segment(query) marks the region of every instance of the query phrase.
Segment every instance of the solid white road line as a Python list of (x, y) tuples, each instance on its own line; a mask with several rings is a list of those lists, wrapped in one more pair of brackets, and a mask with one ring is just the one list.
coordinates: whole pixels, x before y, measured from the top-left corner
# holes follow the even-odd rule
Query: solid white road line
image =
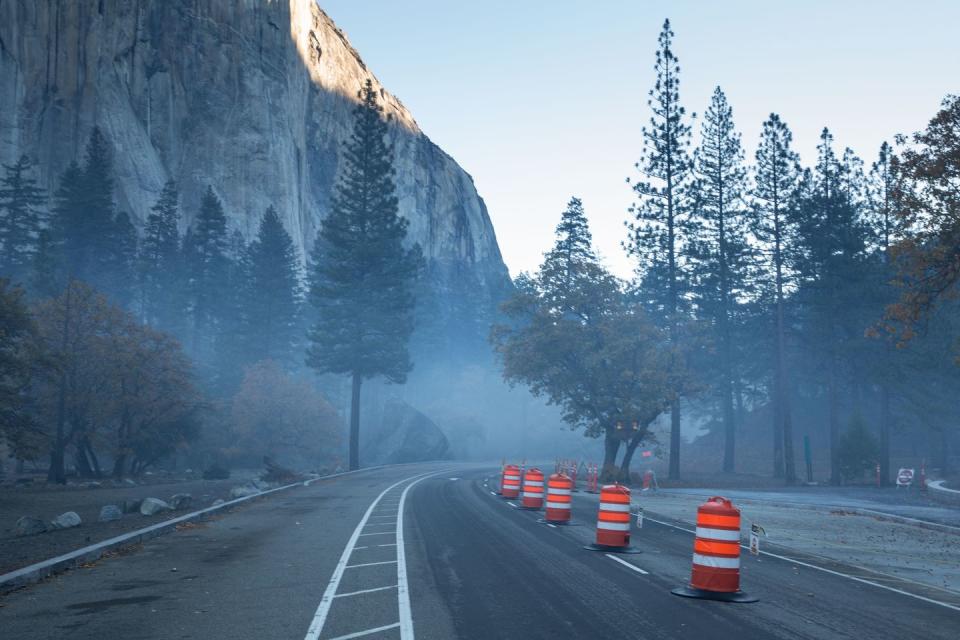
[(361, 637), (388, 630), (399, 627), (399, 623), (394, 623), (394, 624), (383, 626), (362, 631), (339, 636), (329, 639), (332, 640), (348, 640)]
[[(788, 562), (868, 585), (917, 599), (929, 603), (957, 611), (960, 611), (960, 607), (952, 604), (939, 601), (855, 576), (822, 567), (777, 554), (761, 550), (760, 554), (776, 558)], [(675, 529), (687, 532), (695, 535), (696, 531), (651, 518), (647, 515), (644, 519)], [(749, 549), (748, 545), (740, 544), (741, 548)]]
[(603, 554), (607, 557), (637, 572), (643, 575), (649, 575), (649, 572), (646, 571), (614, 555), (610, 554)]
[(383, 531), (385, 532), (364, 533), (358, 534), (361, 536), (365, 536), (384, 535), (388, 535), (394, 533), (391, 531)]
[(321, 633), (340, 582), (349, 560), (363, 528), (382, 498), (392, 489), (410, 480), (423, 477), (428, 474), (417, 474), (394, 483), (382, 491), (371, 503), (352, 534), (346, 545), (309, 627), (304, 640), (317, 640)]
[(339, 594), (335, 594), (334, 598), (340, 598), (353, 596), (363, 594), (398, 588), (397, 585), (390, 585), (386, 586), (361, 590), (345, 593)]
[(399, 501), (396, 534), (397, 553), (398, 597), (399, 623), (401, 640), (414, 640), (414, 635), (410, 599), (408, 586), (403, 527), (404, 515), (404, 507), (407, 495), (413, 486), (431, 476), (425, 476), (413, 481), (404, 488)]

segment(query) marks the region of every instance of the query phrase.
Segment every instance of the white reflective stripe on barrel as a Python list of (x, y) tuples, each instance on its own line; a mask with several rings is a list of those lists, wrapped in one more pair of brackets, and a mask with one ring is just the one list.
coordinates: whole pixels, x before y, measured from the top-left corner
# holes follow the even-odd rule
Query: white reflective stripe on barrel
[(555, 495), (571, 495), (571, 489), (560, 489), (548, 487), (548, 493)]
[(503, 479), (514, 480), (519, 480), (521, 476), (517, 475), (510, 475), (509, 474), (502, 476), (505, 478)]
[(630, 531), (630, 523), (618, 523), (614, 522), (598, 521), (597, 528), (600, 529), (615, 531)]
[(534, 492), (530, 492), (524, 491), (523, 494), (524, 497), (538, 498), (542, 498), (543, 493)]
[(693, 553), (693, 564), (712, 568), (737, 569), (741, 566), (739, 558), (732, 558), (709, 556)]
[(629, 513), (630, 509), (630, 504), (621, 504), (601, 502), (600, 505), (600, 511), (621, 512), (625, 512)]
[(728, 530), (700, 527), (696, 527), (696, 537), (704, 539), (723, 541), (740, 541), (740, 534), (739, 530)]
[(527, 486), (537, 486), (542, 487), (544, 482), (540, 481), (532, 481), (528, 480), (523, 483)]
[(547, 501), (546, 506), (548, 507), (546, 508), (557, 509), (570, 510), (570, 503), (560, 503)]

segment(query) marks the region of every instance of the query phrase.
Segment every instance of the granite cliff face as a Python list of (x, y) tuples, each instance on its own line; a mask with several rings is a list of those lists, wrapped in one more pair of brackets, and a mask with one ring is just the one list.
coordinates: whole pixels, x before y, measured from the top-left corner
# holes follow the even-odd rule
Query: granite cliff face
[(39, 162), (45, 186), (54, 187), (57, 175), (81, 153), (92, 126), (99, 125), (115, 148), (118, 204), (142, 223), (168, 177), (178, 180), (187, 225), (191, 220), (203, 191), (210, 183), (225, 203), (231, 226), (250, 238), (268, 204), (275, 205), (302, 252), (309, 251), (320, 220), (328, 211), (341, 143), (350, 133), (352, 107), (362, 84), (369, 78), (380, 93), (386, 111), (392, 118), (401, 213), (409, 219), (411, 240), (420, 243), (429, 262), (432, 279), (441, 294), (467, 290), (478, 300), (494, 300), (509, 278), (484, 204), (467, 173), (425, 136), (401, 102), (383, 89), (343, 34), (313, 0), (0, 0), (0, 162), (9, 163), (25, 153)]

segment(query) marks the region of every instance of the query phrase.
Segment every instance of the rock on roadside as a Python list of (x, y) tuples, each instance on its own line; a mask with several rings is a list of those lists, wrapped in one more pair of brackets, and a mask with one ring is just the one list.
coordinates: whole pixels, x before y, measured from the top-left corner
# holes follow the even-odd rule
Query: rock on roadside
[(81, 518), (76, 512), (68, 511), (58, 516), (51, 521), (51, 528), (56, 530), (76, 527), (81, 525)]
[(166, 502), (156, 498), (145, 498), (140, 506), (140, 514), (148, 516), (153, 515), (165, 511), (171, 511), (174, 509)]
[(239, 486), (233, 488), (230, 492), (230, 498), (234, 499), (246, 497), (258, 494), (260, 490), (253, 486)]
[(180, 493), (172, 496), (169, 502), (174, 510), (180, 510), (189, 508), (192, 503), (192, 495), (188, 493)]
[(107, 522), (122, 519), (123, 512), (119, 506), (110, 504), (112, 505), (106, 505), (101, 508), (98, 519), (99, 522)]
[(34, 535), (46, 532), (48, 528), (46, 522), (39, 518), (28, 516), (23, 516), (18, 519), (14, 529), (14, 535), (18, 537)]
[(123, 513), (134, 513), (139, 512), (141, 505), (143, 501), (140, 499), (127, 499), (123, 501), (121, 506)]

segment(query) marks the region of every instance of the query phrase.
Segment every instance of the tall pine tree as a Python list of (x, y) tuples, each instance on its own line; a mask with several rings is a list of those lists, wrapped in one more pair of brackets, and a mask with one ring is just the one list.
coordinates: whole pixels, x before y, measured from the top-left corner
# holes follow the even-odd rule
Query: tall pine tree
[(750, 246), (747, 241), (747, 220), (744, 204), (747, 186), (740, 136), (734, 127), (732, 110), (722, 90), (717, 86), (705, 114), (702, 129), (702, 142), (694, 157), (696, 205), (692, 213), (696, 231), (691, 241), (691, 259), (694, 275), (692, 293), (699, 310), (714, 330), (716, 347), (715, 370), (719, 382), (716, 386), (721, 408), (724, 436), (723, 472), (735, 471), (735, 435), (736, 431), (734, 403), (736, 345), (734, 336), (738, 313), (738, 300), (744, 298), (749, 287)]
[(323, 221), (313, 249), (310, 277), (310, 301), (316, 309), (318, 318), (309, 334), (308, 365), (323, 373), (349, 374), (352, 384), (349, 448), (349, 468), (359, 468), (359, 430), (361, 385), (364, 380), (382, 375), (395, 384), (404, 382), (412, 366), (407, 346), (413, 327), (414, 298), (411, 291), (423, 259), (419, 247), (404, 248), (408, 222), (399, 216), (393, 165), (393, 148), (387, 141), (388, 125), (369, 79), (360, 93), (351, 136), (344, 146), (341, 166), (330, 213)]
[(29, 276), (33, 264), (40, 232), (44, 222), (43, 207), (46, 200), (46, 192), (38, 186), (33, 175), (34, 165), (27, 156), (23, 156), (12, 165), (4, 165), (4, 175), (0, 180), (0, 274), (16, 281), (22, 282)]
[(201, 204), (188, 238), (184, 242), (185, 262), (189, 271), (188, 290), (193, 325), (191, 342), (194, 356), (211, 363), (218, 346), (222, 324), (230, 308), (229, 269), (227, 223), (222, 204), (212, 187), (208, 186), (201, 200)]
[[(651, 300), (654, 312), (666, 327), (674, 347), (680, 342), (685, 290), (687, 286), (687, 266), (684, 256), (689, 210), (689, 185), (691, 170), (689, 147), (691, 130), (679, 98), (679, 62), (672, 49), (673, 32), (669, 20), (665, 20), (658, 42), (655, 65), (656, 83), (649, 93), (648, 104), (652, 111), (649, 127), (643, 129), (644, 153), (637, 166), (643, 177), (632, 186), (639, 200), (629, 209), (635, 218), (628, 225), (630, 235), (627, 245), (628, 252), (638, 258), (643, 294)], [(680, 395), (682, 380), (675, 383), (676, 397), (671, 406), (671, 419), (669, 461), (669, 478), (680, 478)]]
[(796, 243), (795, 221), (790, 210), (799, 178), (798, 157), (791, 148), (792, 133), (776, 113), (772, 115), (764, 122), (756, 158), (753, 197), (756, 203), (752, 227), (753, 232), (761, 245), (764, 261), (762, 272), (765, 298), (770, 301), (774, 318), (774, 352), (775, 356), (773, 376), (774, 436), (773, 467), (774, 477), (784, 477), (791, 483), (796, 479), (792, 448), (792, 419), (787, 371), (786, 336), (786, 292), (791, 277), (790, 262)]
[(293, 240), (284, 227), (275, 208), (270, 205), (261, 220), (258, 234), (246, 251), (245, 268), (245, 281), (243, 285), (241, 309), (243, 316), (244, 354), (252, 362), (269, 359), (285, 365), (292, 364), (294, 351), (300, 340), (299, 315), (302, 295), (300, 285), (300, 262)]
[(180, 258), (180, 246), (179, 225), (180, 221), (179, 194), (176, 182), (170, 179), (165, 184), (146, 221), (138, 259), (138, 280), (140, 291), (140, 301), (143, 317), (145, 321), (164, 330), (180, 333), (183, 308), (177, 304), (182, 292), (182, 262)]

